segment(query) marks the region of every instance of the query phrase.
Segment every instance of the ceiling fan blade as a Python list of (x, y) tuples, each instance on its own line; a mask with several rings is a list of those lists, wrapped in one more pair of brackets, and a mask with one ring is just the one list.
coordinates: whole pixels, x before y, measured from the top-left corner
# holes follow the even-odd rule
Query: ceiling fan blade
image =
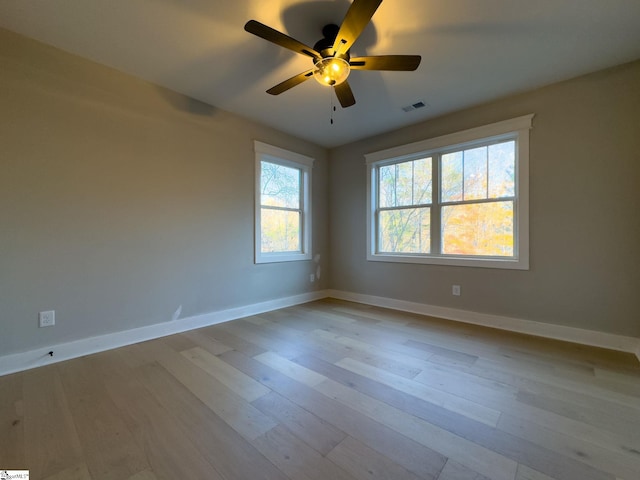
[(296, 52), (319, 60), (322, 56), (312, 48), (276, 30), (255, 20), (250, 20), (245, 24), (244, 28), (246, 31), (273, 43)]
[(354, 0), (349, 9), (340, 27), (334, 46), (335, 55), (344, 55), (352, 46), (369, 22), (383, 0)]
[(305, 72), (303, 72), (290, 78), (267, 90), (267, 93), (274, 95), (278, 95), (302, 83), (313, 76), (314, 68)]
[(356, 102), (352, 91), (347, 81), (344, 82), (334, 87), (335, 92), (338, 99), (342, 107), (346, 108), (355, 104)]
[(350, 59), (350, 65), (351, 69), (364, 70), (376, 70), (399, 71), (413, 71), (417, 69), (421, 61), (421, 56), (415, 55), (385, 55), (382, 56), (354, 57)]

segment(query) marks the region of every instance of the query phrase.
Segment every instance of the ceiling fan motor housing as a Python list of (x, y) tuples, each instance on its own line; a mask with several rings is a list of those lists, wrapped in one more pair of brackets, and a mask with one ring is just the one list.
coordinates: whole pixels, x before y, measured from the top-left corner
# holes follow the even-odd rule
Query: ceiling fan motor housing
[[(323, 58), (334, 57), (334, 51), (333, 47), (340, 28), (340, 27), (334, 24), (329, 24), (324, 26), (322, 30), (323, 38), (318, 41), (314, 46), (314, 50), (320, 53)], [(349, 52), (346, 52), (338, 57), (342, 58), (348, 62), (350, 57)]]

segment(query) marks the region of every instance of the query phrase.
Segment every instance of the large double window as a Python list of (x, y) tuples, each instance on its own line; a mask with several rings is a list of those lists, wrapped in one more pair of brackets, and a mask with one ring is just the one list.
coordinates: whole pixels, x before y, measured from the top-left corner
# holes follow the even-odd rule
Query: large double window
[(533, 115), (514, 119), (367, 155), (369, 193), (368, 260), (524, 269), (528, 269), (528, 136)]
[(256, 170), (255, 259), (256, 263), (278, 262), (311, 259), (311, 169), (314, 159), (302, 155), (256, 141), (255, 145), (256, 159)]

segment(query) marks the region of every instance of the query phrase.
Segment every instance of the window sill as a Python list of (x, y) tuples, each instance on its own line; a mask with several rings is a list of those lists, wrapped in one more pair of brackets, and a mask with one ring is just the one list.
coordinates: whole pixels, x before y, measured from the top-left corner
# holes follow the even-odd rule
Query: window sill
[(255, 262), (256, 264), (275, 263), (297, 261), (305, 261), (311, 259), (311, 253), (272, 253), (270, 254), (261, 254), (256, 257)]
[(480, 257), (459, 257), (446, 255), (421, 255), (399, 254), (368, 254), (367, 259), (369, 261), (396, 263), (405, 263), (439, 265), (466, 267), (489, 268), (515, 270), (529, 270), (529, 264), (528, 259), (522, 258), (518, 259), (514, 258)]

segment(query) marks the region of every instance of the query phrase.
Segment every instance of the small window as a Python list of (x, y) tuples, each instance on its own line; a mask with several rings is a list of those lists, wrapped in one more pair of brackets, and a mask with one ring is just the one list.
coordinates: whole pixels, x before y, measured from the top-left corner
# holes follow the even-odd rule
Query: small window
[(311, 210), (310, 206), (311, 200), (311, 169), (314, 159), (256, 141), (255, 145), (256, 161), (255, 262), (260, 263), (306, 260), (311, 258)]
[(511, 120), (367, 155), (369, 193), (368, 260), (379, 261), (421, 263), (502, 268), (528, 269), (528, 135), (533, 115)]

